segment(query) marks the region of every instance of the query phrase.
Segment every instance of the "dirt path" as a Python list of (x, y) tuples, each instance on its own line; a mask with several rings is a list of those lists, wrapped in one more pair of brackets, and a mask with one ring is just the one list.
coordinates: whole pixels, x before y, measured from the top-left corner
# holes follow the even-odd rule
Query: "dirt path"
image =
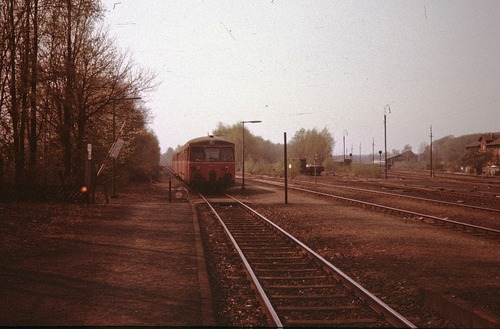
[(115, 200), (108, 205), (86, 206), (75, 212), (72, 206), (47, 206), (35, 205), (34, 209), (19, 218), (13, 208), (23, 205), (2, 205), (3, 217), (0, 221), (0, 255), (2, 264), (0, 271), (0, 325), (87, 325), (91, 326), (116, 325), (137, 325), (196, 326), (204, 324), (198, 273), (198, 259), (195, 244), (192, 207), (189, 203), (167, 203), (165, 197), (148, 199), (146, 203), (141, 197), (121, 194), (120, 200)]

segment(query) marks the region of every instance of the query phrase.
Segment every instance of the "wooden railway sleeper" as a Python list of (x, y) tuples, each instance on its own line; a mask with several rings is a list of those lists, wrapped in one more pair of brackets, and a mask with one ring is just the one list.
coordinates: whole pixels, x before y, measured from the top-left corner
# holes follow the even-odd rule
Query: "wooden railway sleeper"
[(350, 327), (373, 327), (377, 325), (378, 321), (371, 318), (365, 319), (354, 319), (348, 320), (350, 319), (336, 320), (303, 320), (299, 319), (287, 320), (286, 324), (289, 326), (327, 326)]
[(344, 298), (348, 297), (348, 295), (344, 293), (339, 293), (337, 294), (333, 294), (329, 295), (325, 294), (307, 295), (273, 295), (273, 299), (286, 299), (295, 300), (299, 299), (303, 300), (312, 299), (316, 300), (319, 299), (337, 299)]
[[(252, 257), (248, 254), (243, 256), (245, 248), (250, 242), (254, 243), (258, 241), (258, 245), (264, 245), (269, 248), (270, 244), (275, 245), (277, 241), (282, 240), (267, 236), (262, 239), (253, 238), (249, 239), (238, 247), (245, 262), (247, 262), (247, 257), (251, 263), (250, 267), (254, 269), (246, 274), (252, 277), (252, 281), (260, 287), (265, 288), (269, 293), (272, 301), (273, 296), (287, 294), (291, 291), (295, 291), (297, 295), (315, 295), (320, 294), (333, 295), (337, 294), (341, 291), (345, 291), (346, 280), (353, 280), (348, 278), (340, 271), (336, 271), (333, 275), (325, 277), (321, 275), (317, 282), (299, 276), (299, 278), (288, 277), (287, 279), (280, 276), (277, 278), (269, 274), (270, 280), (262, 279), (262, 284), (253, 280), (258, 272), (259, 268), (273, 268), (286, 269), (288, 266), (296, 270), (300, 265), (310, 269), (313, 262), (308, 257), (304, 257), (299, 253), (296, 254), (302, 256), (291, 257), (280, 257), (268, 260), (257, 257), (257, 261), (251, 261)], [(301, 315), (294, 316), (294, 312), (298, 312), (298, 309), (288, 308), (282, 318), (285, 324), (289, 325), (288, 320), (301, 319)], [(333, 309), (326, 305), (318, 305), (316, 306), (308, 307), (308, 312), (326, 312), (325, 317), (330, 317), (329, 312)], [(316, 255), (312, 258), (324, 259), (286, 233), (286, 235), (301, 246), (301, 249), (307, 250), (310, 254)], [(369, 308), (365, 308), (355, 317), (359, 317), (369, 313), (373, 314), (374, 309), (378, 314), (377, 307), (373, 308), (372, 302)], [(279, 231), (281, 235), (284, 232), (266, 219), (267, 225), (274, 226), (274, 230)], [(324, 315), (319, 315), (307, 320), (317, 321)], [(344, 310), (351, 309), (359, 309), (359, 306), (351, 307), (347, 304)], [(261, 229), (251, 229), (249, 225), (248, 231), (257, 232)], [(351, 289), (359, 296), (356, 289), (360, 289), (365, 290), (361, 287)], [(236, 230), (241, 232), (241, 227), (235, 226)], [(405, 323), (406, 326), (414, 326), (409, 323)], [(398, 326), (401, 326), (400, 320), (397, 321)], [(358, 298), (358, 305), (362, 304)], [(284, 306), (286, 309), (287, 305), (280, 305), (280, 307)], [(228, 226), (234, 227), (229, 222)], [(286, 284), (278, 284), (280, 281)], [(244, 233), (245, 238), (249, 235)], [(330, 265), (325, 268), (334, 267)], [(293, 305), (288, 305), (288, 307), (293, 307)], [(231, 233), (231, 239), (234, 239), (232, 235)], [(325, 267), (323, 265), (317, 268)], [(339, 282), (343, 282), (342, 286)], [(330, 320), (328, 324), (332, 324)], [(278, 317), (276, 320), (280, 321)], [(352, 321), (350, 319), (345, 321)]]
[(336, 306), (330, 305), (332, 306), (277, 306), (278, 311), (279, 310), (286, 311), (297, 311), (304, 312), (311, 311), (309, 312), (326, 311), (334, 311), (355, 310), (360, 310), (361, 308), (360, 306), (352, 305), (346, 305)]

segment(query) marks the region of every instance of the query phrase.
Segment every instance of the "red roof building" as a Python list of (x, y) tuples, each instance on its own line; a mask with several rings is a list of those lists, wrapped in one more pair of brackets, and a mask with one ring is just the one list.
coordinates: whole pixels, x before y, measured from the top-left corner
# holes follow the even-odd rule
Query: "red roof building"
[(468, 150), (477, 150), (480, 152), (491, 152), (493, 156), (490, 165), (500, 165), (500, 135), (495, 133), (489, 133), (491, 134), (482, 135), (478, 140), (478, 141), (467, 145), (466, 148)]

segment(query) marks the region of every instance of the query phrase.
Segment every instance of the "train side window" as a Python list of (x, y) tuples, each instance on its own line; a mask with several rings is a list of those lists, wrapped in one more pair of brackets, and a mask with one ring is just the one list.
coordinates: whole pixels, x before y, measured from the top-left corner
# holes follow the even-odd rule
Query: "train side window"
[(220, 156), (220, 160), (223, 162), (234, 162), (234, 154), (233, 149), (228, 147), (223, 147), (225, 148), (221, 148)]
[(205, 150), (205, 157), (206, 161), (219, 161), (220, 151), (220, 149), (216, 147), (206, 147)]
[(202, 147), (191, 147), (190, 152), (190, 161), (204, 161), (204, 151)]

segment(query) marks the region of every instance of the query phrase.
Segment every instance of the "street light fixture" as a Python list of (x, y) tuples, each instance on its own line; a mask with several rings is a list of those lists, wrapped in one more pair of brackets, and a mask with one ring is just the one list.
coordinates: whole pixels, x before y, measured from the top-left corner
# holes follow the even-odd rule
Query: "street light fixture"
[[(120, 98), (111, 99), (112, 102), (113, 101), (112, 125), (113, 124), (112, 128), (113, 142), (114, 144), (116, 141), (116, 103), (117, 101), (128, 100), (139, 100), (142, 98), (140, 97), (124, 97)], [(115, 159), (113, 156), (112, 161), (112, 190), (111, 197), (113, 198), (117, 198), (116, 189), (115, 165)]]
[(387, 136), (386, 121), (386, 117), (387, 113), (391, 113), (390, 107), (388, 104), (384, 106), (384, 135), (385, 153), (385, 161), (384, 166), (385, 164), (385, 180), (387, 180), (387, 172), (388, 168), (387, 159)]
[(257, 120), (249, 120), (247, 121), (241, 121), (243, 129), (242, 138), (242, 185), (241, 190), (244, 190), (245, 188), (245, 151), (244, 147), (245, 135), (245, 126), (244, 128), (245, 123), (260, 123), (263, 121)]

